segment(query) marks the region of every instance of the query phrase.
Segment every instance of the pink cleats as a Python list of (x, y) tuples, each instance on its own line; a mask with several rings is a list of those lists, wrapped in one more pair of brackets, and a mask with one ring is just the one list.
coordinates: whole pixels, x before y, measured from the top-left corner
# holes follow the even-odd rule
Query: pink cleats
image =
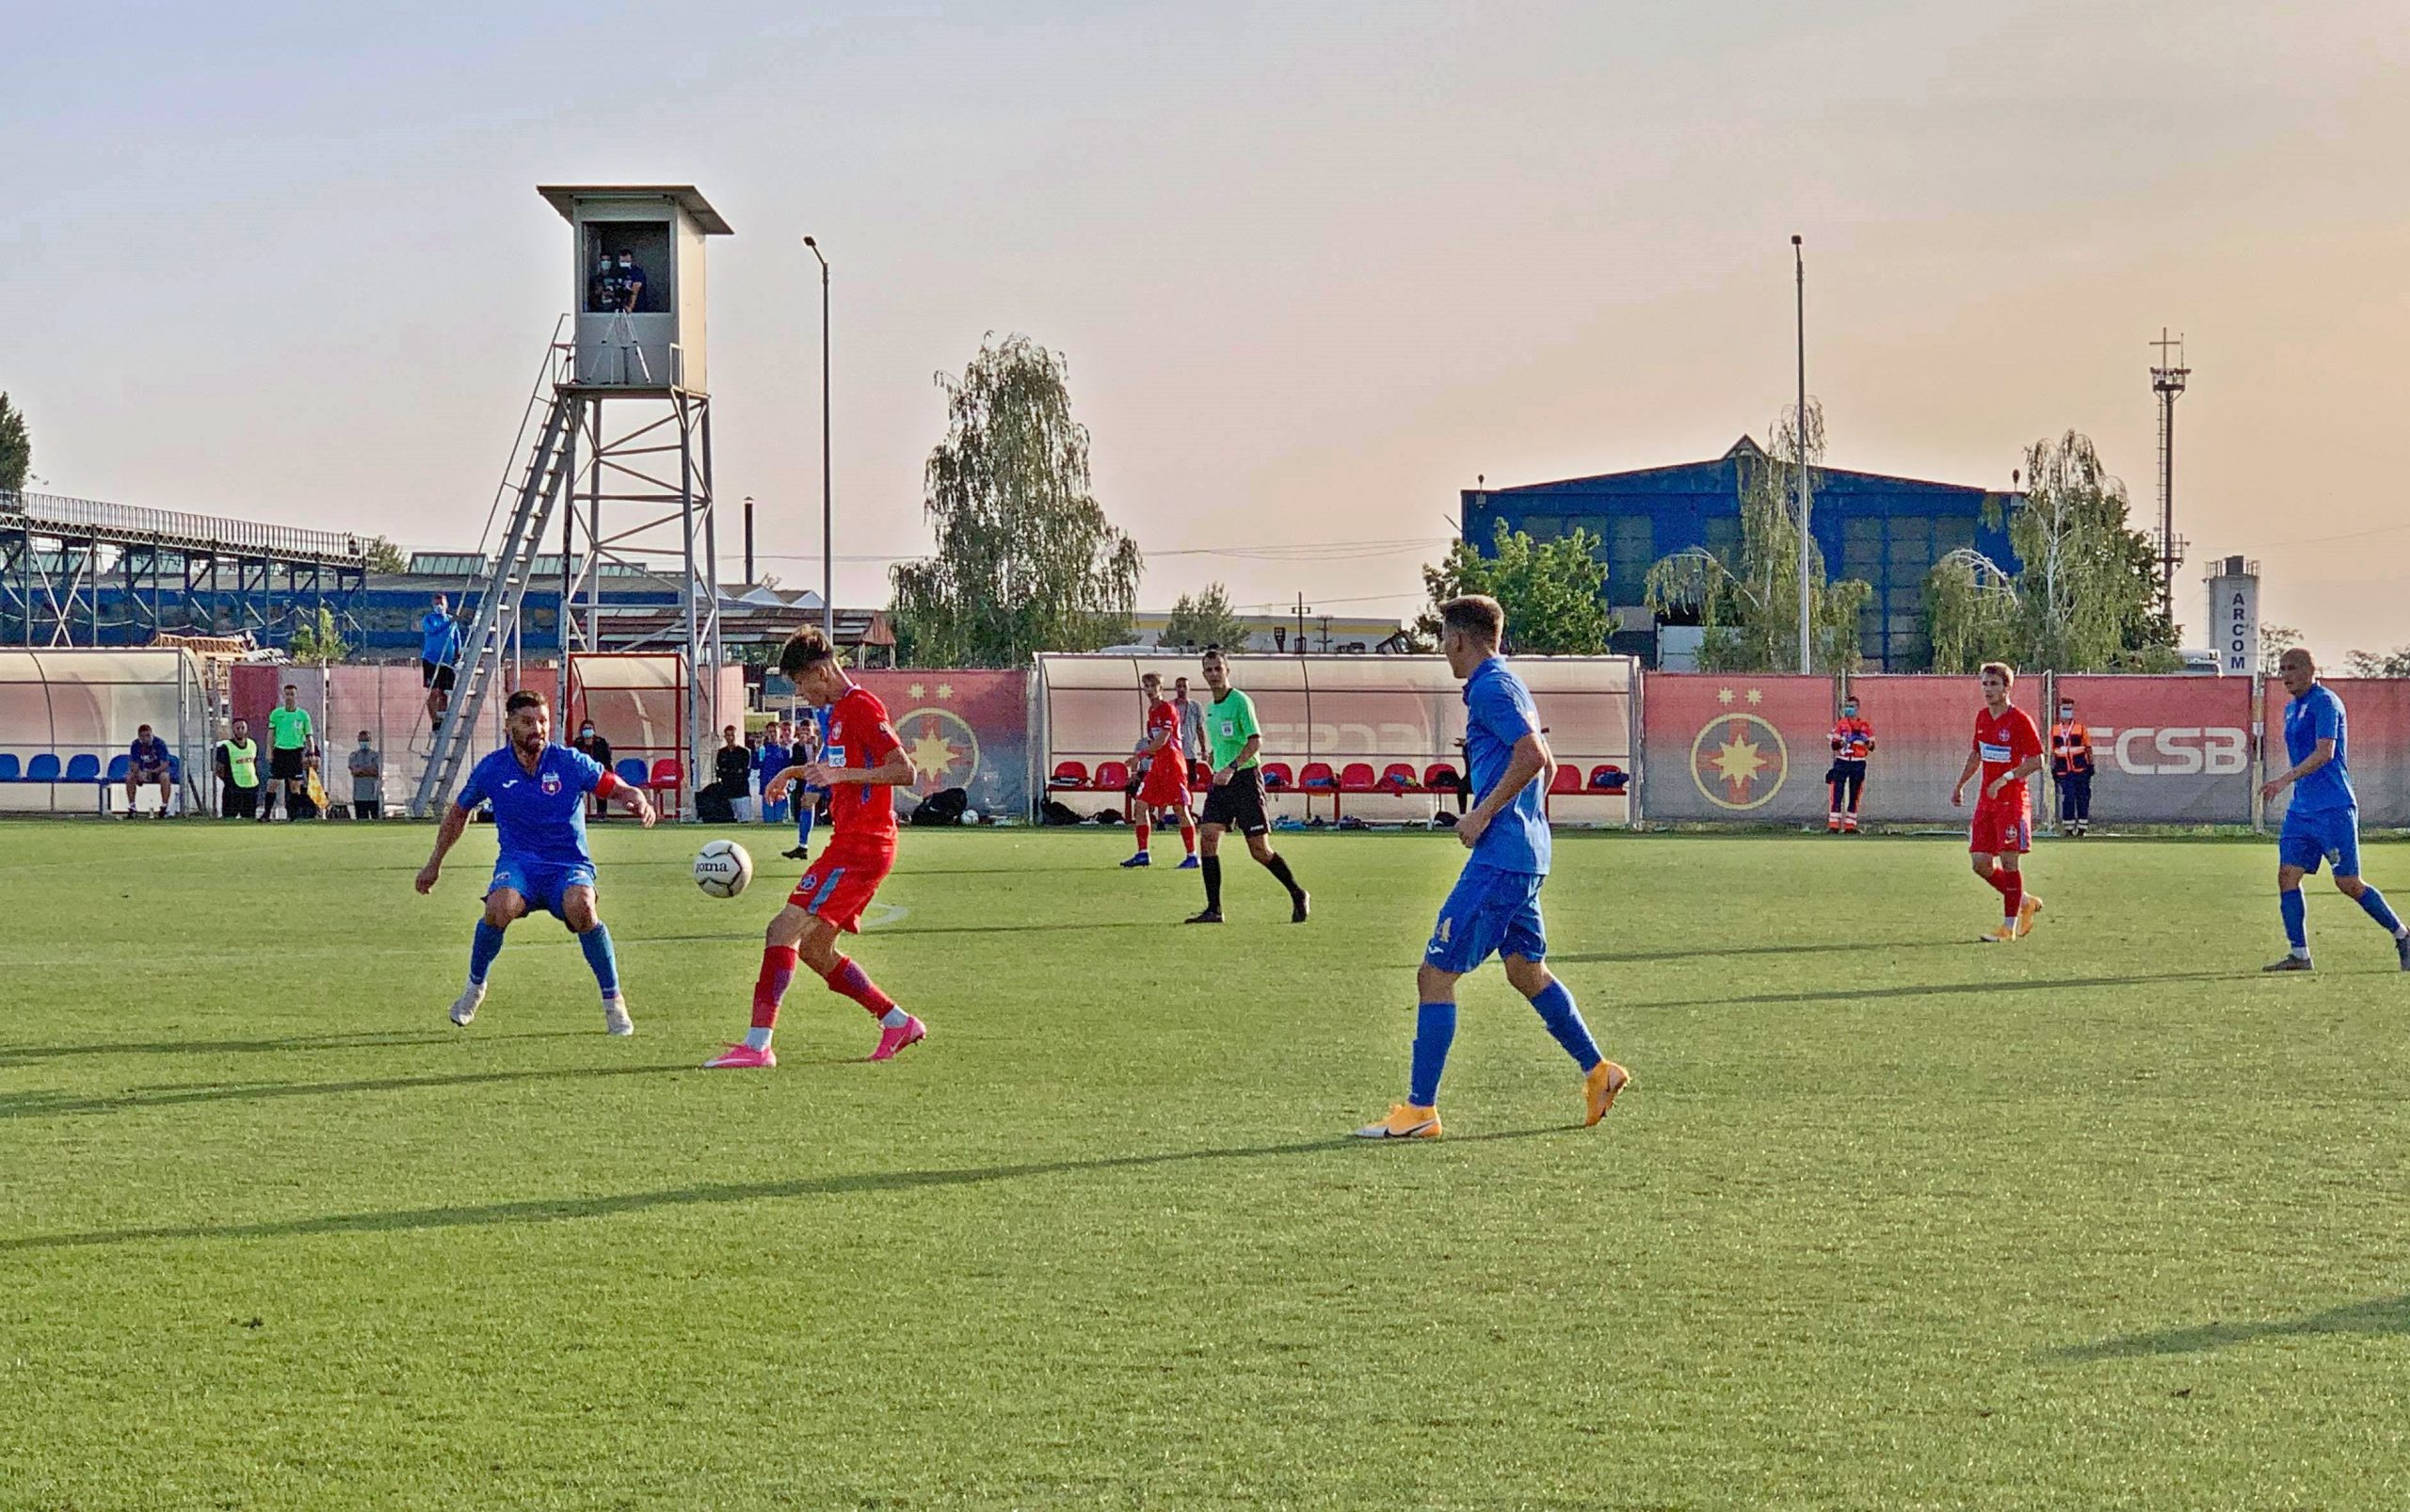
[(774, 1052), (767, 1048), (755, 1050), (739, 1043), (730, 1045), (724, 1054), (705, 1063), (703, 1069), (760, 1069), (774, 1068), (778, 1064)]
[(902, 1051), (922, 1041), (926, 1036), (926, 1026), (916, 1017), (908, 1015), (904, 1025), (893, 1028), (883, 1028), (880, 1041), (869, 1059), (874, 1062), (890, 1060)]

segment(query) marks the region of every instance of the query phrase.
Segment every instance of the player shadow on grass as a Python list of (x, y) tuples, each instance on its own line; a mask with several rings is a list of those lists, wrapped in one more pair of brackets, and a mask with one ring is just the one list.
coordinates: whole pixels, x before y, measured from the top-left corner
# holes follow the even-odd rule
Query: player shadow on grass
[(1551, 953), (1548, 958), (1552, 963), (1635, 964), (1740, 957), (1834, 954), (1864, 955), (1872, 952), (1931, 948), (1955, 948), (1959, 941), (1925, 939), (1915, 941), (1830, 942), (1648, 950)]
[(2238, 978), (2241, 973), (2232, 971), (2145, 974), (1904, 985), (1880, 988), (1845, 988), (1813, 991), (1749, 994), (1737, 997), (1632, 1004), (1636, 1007), (1654, 1009), (1855, 1003), (1875, 1000), (2011, 992), (2051, 991)]
[(0, 1094), (0, 1119), (102, 1113), (219, 1102), (245, 1102), (381, 1091), (409, 1091), (514, 1082), (660, 1074), (696, 1070), (689, 1061), (677, 1064), (485, 1071), (418, 1077), (396, 1077), (318, 1083), (248, 1083), (167, 1086), (98, 1096), (57, 1091), (36, 1090)]
[(2149, 1332), (2122, 1335), (2051, 1350), (2045, 1358), (2068, 1363), (2165, 1355), (2189, 1354), (2273, 1339), (2347, 1335), (2397, 1336), (2410, 1334), (2410, 1294), (2398, 1294), (2362, 1301), (2288, 1320), (2222, 1321)]
[[(208, 1224), (0, 1238), (0, 1253), (158, 1241), (278, 1238), (465, 1228), (606, 1217), (663, 1209), (965, 1186), (1053, 1175), (1073, 1175), (1203, 1161), (1258, 1159), (1378, 1149), (1348, 1134), (1273, 1145), (1214, 1148), (961, 1168), (876, 1171), (768, 1182), (718, 1184), (618, 1195), (541, 1198), (475, 1205), (347, 1214), (250, 1223)], [(1449, 1138), (1443, 1148), (1584, 1132), (1579, 1125), (1555, 1125)], [(1391, 1150), (1385, 1158), (1413, 1155)]]
[[(362, 1031), (346, 1033), (301, 1035), (279, 1038), (216, 1041), (119, 1041), (82, 1045), (28, 1045), (0, 1046), (0, 1069), (78, 1055), (172, 1054), (181, 1056), (415, 1047), (461, 1041), (458, 1031), (439, 1034), (410, 1031)], [(480, 1040), (576, 1037), (592, 1037), (587, 1031), (554, 1030), (478, 1035)]]

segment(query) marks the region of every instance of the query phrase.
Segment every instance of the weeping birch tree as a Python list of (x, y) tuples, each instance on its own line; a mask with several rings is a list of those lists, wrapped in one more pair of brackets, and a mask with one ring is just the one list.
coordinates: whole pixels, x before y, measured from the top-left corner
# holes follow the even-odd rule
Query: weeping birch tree
[[(1771, 453), (1741, 460), (1739, 483), (1741, 535), (1736, 559), (1728, 561), (1708, 548), (1695, 548), (1664, 557), (1652, 566), (1645, 581), (1646, 601), (1655, 614), (1695, 615), (1703, 632), (1697, 665), (1703, 670), (1797, 670), (1801, 534), (1794, 505), (1800, 451), (1798, 411), (1787, 410), (1774, 426)], [(1823, 555), (1810, 538), (1808, 555), (1811, 655), (1818, 670), (1854, 669), (1859, 663), (1858, 616), (1872, 588), (1860, 579), (1827, 582)], [(1805, 412), (1807, 469), (1811, 499), (1820, 480), (1824, 437), (1821, 407), (1811, 400)]]
[(1967, 671), (1987, 659), (2006, 660), (2030, 670), (2164, 670), (2175, 665), (2173, 628), (2157, 609), (2157, 560), (2148, 539), (2129, 525), (2129, 500), (2123, 483), (2106, 471), (2090, 439), (2071, 430), (2055, 441), (2036, 441), (2025, 452), (2026, 498), (2005, 522), (2020, 568), (2015, 575), (1972, 550), (1954, 551), (1936, 565), (1926, 581), (1926, 616), (1936, 671)]
[(1090, 492), (1089, 432), (1073, 419), (1062, 356), (1016, 334), (986, 341), (959, 379), (941, 374), (936, 379), (947, 401), (949, 428), (924, 467), (924, 509), (938, 538), (934, 555), (891, 569), (899, 659), (919, 666), (1004, 667), (1020, 665), (1037, 651), (1095, 651), (1128, 635), (1144, 560), (1134, 539), (1113, 525)]

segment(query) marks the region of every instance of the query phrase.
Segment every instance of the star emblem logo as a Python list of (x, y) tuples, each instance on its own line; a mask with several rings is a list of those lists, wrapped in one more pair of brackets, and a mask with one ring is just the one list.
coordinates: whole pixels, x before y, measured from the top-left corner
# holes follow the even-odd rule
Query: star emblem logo
[(926, 696), (925, 684), (914, 683), (908, 685), (907, 692), (907, 697), (917, 701)]
[(1691, 765), (1695, 784), (1707, 799), (1720, 808), (1744, 812), (1763, 806), (1778, 793), (1788, 773), (1788, 749), (1777, 729), (1758, 715), (1736, 713), (1717, 716), (1702, 727), (1694, 742)]
[(1716, 696), (1719, 704), (1729, 707), (1734, 700), (1735, 695), (1732, 689), (1726, 687), (1718, 689)]

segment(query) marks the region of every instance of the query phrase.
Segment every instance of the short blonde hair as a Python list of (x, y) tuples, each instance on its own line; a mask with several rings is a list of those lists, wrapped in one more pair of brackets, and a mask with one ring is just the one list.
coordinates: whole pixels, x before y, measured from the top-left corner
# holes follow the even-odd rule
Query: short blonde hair
[(2016, 681), (2016, 673), (2014, 668), (2004, 662), (1993, 661), (1983, 664), (1979, 669), (1979, 676), (1998, 675), (2006, 685), (2013, 687)]

